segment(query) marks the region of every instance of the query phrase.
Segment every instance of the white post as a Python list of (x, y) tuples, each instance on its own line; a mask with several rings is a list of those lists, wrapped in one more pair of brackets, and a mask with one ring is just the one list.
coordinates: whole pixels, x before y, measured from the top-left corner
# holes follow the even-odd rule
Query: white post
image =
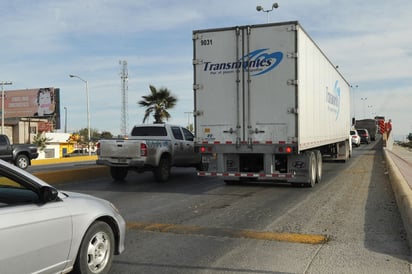
[(4, 102), (5, 98), (4, 93), (4, 85), (12, 85), (12, 82), (7, 82), (3, 81), (1, 82), (2, 90), (1, 97), (2, 103), (2, 107), (1, 112), (2, 110), (1, 117), (1, 134), (4, 134), (4, 123), (5, 117), (4, 119), (5, 107)]

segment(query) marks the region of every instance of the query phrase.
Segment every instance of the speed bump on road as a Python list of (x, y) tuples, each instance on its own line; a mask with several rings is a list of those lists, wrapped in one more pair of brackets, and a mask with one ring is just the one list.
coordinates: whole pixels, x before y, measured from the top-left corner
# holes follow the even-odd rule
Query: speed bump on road
[(157, 232), (179, 234), (209, 236), (218, 237), (241, 238), (271, 241), (277, 241), (308, 244), (322, 244), (328, 242), (329, 238), (327, 235), (290, 233), (281, 233), (264, 231), (244, 230), (225, 228), (215, 228), (195, 226), (190, 226), (171, 224), (152, 223), (140, 222), (128, 222), (126, 227), (130, 230), (135, 230)]

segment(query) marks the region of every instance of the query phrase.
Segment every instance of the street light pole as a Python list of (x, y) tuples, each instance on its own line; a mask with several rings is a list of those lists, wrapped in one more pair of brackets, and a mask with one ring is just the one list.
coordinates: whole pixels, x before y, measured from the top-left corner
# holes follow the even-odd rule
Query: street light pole
[(192, 112), (183, 112), (188, 115), (188, 121), (187, 126), (188, 124), (187, 128), (189, 129), (190, 123), (190, 115), (194, 113)]
[(3, 81), (0, 83), (2, 87), (1, 99), (2, 101), (1, 118), (1, 134), (4, 134), (4, 123), (5, 117), (4, 119), (5, 107), (4, 102), (5, 98), (4, 93), (4, 85), (12, 85), (12, 82)]
[(67, 133), (67, 107), (64, 107), (65, 113), (65, 124), (64, 133)]
[(272, 6), (273, 7), (269, 10), (263, 10), (265, 9), (261, 6), (260, 5), (256, 7), (256, 9), (258, 12), (263, 11), (261, 12), (266, 12), (267, 14), (267, 23), (269, 23), (269, 12), (273, 11), (273, 10), (278, 8), (279, 7), (278, 3), (273, 3)]
[(90, 145), (91, 137), (90, 122), (90, 118), (89, 101), (89, 94), (88, 85), (88, 81), (83, 79), (80, 77), (76, 75), (69, 75), (70, 78), (77, 78), (83, 82), (85, 83), (86, 88), (87, 106), (87, 114), (88, 132), (88, 149), (89, 157), (91, 154), (91, 150)]

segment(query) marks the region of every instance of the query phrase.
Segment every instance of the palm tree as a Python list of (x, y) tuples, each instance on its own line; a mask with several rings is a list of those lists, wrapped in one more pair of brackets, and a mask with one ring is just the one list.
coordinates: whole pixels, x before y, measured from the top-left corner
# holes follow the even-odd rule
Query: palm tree
[(143, 107), (146, 107), (145, 115), (143, 121), (144, 124), (152, 112), (155, 120), (154, 124), (155, 123), (163, 123), (165, 118), (167, 121), (171, 117), (167, 109), (173, 108), (176, 104), (177, 98), (171, 95), (170, 91), (166, 88), (160, 88), (158, 91), (154, 86), (150, 85), (149, 86), (151, 94), (144, 96), (142, 96), (143, 100), (139, 100), (138, 104)]

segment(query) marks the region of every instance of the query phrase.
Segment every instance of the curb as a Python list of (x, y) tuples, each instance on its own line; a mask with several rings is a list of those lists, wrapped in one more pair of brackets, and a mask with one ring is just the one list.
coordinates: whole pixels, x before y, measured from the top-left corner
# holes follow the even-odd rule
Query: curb
[(88, 167), (66, 170), (51, 171), (41, 172), (37, 172), (33, 174), (49, 184), (57, 184), (70, 182), (102, 178), (105, 177), (110, 177), (110, 169), (105, 166), (97, 166), (93, 167)]
[(63, 163), (81, 162), (84, 161), (96, 161), (98, 157), (95, 155), (91, 156), (80, 156), (63, 158), (59, 158), (41, 159), (37, 159), (31, 160), (31, 165), (35, 166), (40, 165), (54, 164)]
[(384, 153), (387, 165), (389, 177), (396, 200), (403, 222), (409, 244), (409, 246), (412, 246), (412, 191), (399, 169), (395, 164), (388, 152), (386, 148), (384, 148)]

